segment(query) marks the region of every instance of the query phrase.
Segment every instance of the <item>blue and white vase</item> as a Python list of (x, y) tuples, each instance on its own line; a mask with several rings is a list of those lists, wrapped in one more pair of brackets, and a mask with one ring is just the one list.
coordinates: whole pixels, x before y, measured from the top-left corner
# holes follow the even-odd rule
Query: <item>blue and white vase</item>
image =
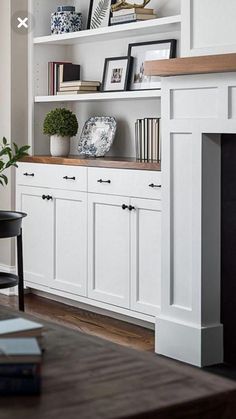
[(51, 19), (51, 33), (54, 34), (61, 34), (75, 32), (82, 30), (82, 14), (74, 11), (61, 11), (53, 13), (52, 12)]

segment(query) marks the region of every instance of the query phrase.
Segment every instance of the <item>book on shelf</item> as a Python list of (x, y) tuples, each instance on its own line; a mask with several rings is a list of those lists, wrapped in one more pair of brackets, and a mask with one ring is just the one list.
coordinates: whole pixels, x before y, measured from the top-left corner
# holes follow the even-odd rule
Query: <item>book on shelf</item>
[(98, 91), (88, 90), (74, 90), (72, 91), (59, 91), (58, 90), (57, 95), (61, 96), (59, 95), (70, 95), (87, 94), (95, 93)]
[(119, 24), (124, 23), (128, 23), (137, 21), (141, 21), (155, 19), (157, 16), (155, 14), (149, 15), (133, 13), (134, 14), (129, 14), (121, 16), (113, 17), (110, 20), (111, 25)]
[(60, 88), (73, 87), (100, 87), (101, 83), (98, 81), (89, 81), (77, 80), (75, 81), (69, 81), (60, 83)]
[(99, 89), (95, 86), (69, 86), (67, 87), (60, 87), (59, 92), (67, 92), (69, 93), (71, 91), (96, 91)]
[(37, 323), (23, 318), (12, 318), (14, 319), (1, 320), (0, 323), (0, 338), (11, 337), (40, 337), (42, 332), (42, 328), (43, 328), (42, 324)]
[(143, 119), (138, 119), (135, 123), (135, 128), (136, 150), (136, 156), (138, 160), (145, 161), (161, 161), (161, 154), (160, 149), (161, 151), (160, 138), (160, 118), (145, 118)]
[[(65, 62), (58, 62), (54, 61), (48, 63), (48, 94), (51, 95), (55, 95), (59, 87), (59, 66), (63, 64), (65, 64)], [(69, 63), (67, 62), (66, 62), (67, 64)]]
[(59, 81), (60, 83), (65, 82), (75, 81), (80, 79), (80, 65), (69, 63), (63, 63), (65, 64), (61, 64), (59, 68)]
[(113, 17), (118, 16), (124, 16), (124, 15), (137, 13), (138, 14), (154, 14), (154, 9), (148, 8), (132, 7), (134, 8), (127, 9), (123, 9), (116, 11), (115, 10), (112, 14)]
[(78, 80), (80, 79), (80, 65), (69, 63), (71, 62), (49, 62), (48, 65), (48, 94), (51, 95), (55, 95), (59, 89), (61, 81), (62, 82), (64, 82)]

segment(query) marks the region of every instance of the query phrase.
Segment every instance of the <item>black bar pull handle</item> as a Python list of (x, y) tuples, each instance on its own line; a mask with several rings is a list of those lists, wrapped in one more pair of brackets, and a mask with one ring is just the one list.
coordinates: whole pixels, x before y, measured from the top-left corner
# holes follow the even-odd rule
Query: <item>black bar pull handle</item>
[(75, 182), (76, 178), (77, 177), (70, 177), (66, 176), (64, 177), (63, 178), (63, 179), (68, 180), (74, 180)]
[(154, 188), (161, 188), (161, 185), (156, 185), (153, 183), (149, 185), (149, 187)]
[(27, 173), (27, 172), (23, 174), (24, 176), (33, 177), (35, 176), (34, 173)]
[(52, 200), (53, 200), (53, 197), (48, 195), (42, 195), (42, 199), (45, 200), (49, 200), (47, 201)]
[(104, 180), (100, 179), (96, 182), (103, 184), (101, 183), (106, 183), (111, 184), (111, 180)]

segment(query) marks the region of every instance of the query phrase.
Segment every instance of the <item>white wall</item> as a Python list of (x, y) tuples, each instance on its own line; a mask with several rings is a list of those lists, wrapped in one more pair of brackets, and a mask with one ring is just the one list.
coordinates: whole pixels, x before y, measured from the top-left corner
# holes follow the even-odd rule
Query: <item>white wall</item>
[[(27, 49), (27, 36), (22, 36), (13, 31), (11, 27), (11, 16), (18, 10), (27, 10), (27, 0), (1, 0), (0, 48), (1, 53), (0, 66), (0, 139), (4, 136), (8, 139), (20, 144), (27, 143)], [(9, 185), (6, 189), (0, 186), (0, 209), (14, 209), (14, 171), (8, 173), (9, 177)], [(0, 266), (14, 266), (14, 243), (10, 240), (0, 240)]]

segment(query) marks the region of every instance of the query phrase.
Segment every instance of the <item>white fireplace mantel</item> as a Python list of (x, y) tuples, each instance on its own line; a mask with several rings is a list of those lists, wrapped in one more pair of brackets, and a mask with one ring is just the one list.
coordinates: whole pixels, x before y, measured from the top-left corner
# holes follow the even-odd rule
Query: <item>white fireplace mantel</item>
[(223, 362), (223, 327), (220, 321), (220, 219), (221, 197), (220, 185), (221, 173), (221, 133), (236, 133), (236, 73), (216, 74), (171, 77), (162, 79), (163, 87), (163, 221), (162, 298), (161, 314), (156, 323), (156, 352), (198, 366), (204, 366)]

